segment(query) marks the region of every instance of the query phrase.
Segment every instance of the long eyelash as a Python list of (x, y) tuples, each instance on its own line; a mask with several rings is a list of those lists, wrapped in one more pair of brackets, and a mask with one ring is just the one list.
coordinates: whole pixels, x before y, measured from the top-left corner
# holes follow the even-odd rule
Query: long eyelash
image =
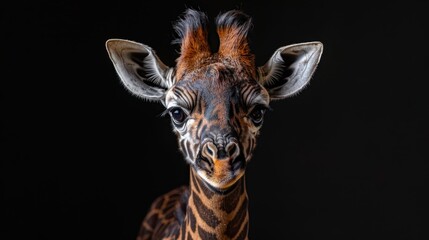
[(260, 108), (264, 110), (273, 111), (273, 109), (268, 105), (262, 104), (258, 104), (256, 105), (252, 108), (251, 108), (252, 110), (259, 107)]
[(169, 114), (169, 113), (172, 109), (173, 108), (169, 108), (165, 110), (159, 114), (160, 117), (164, 117)]

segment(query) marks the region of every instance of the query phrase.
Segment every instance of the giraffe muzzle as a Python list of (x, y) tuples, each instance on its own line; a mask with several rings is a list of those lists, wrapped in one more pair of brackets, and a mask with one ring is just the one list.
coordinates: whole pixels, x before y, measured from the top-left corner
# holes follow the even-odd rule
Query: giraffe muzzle
[(239, 145), (236, 141), (231, 141), (225, 145), (218, 144), (218, 145), (211, 141), (209, 141), (202, 145), (199, 158), (196, 162), (197, 167), (201, 170), (205, 171), (207, 175), (212, 180), (220, 184), (220, 186), (222, 182), (229, 182), (240, 176), (242, 171), (244, 171), (245, 163), (244, 157), (242, 157)]

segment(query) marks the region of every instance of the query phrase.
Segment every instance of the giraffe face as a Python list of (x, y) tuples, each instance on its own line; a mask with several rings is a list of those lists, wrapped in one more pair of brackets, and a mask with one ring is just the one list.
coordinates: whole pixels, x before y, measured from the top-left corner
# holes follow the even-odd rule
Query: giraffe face
[(220, 189), (225, 189), (233, 185), (244, 173), (246, 164), (250, 160), (263, 119), (264, 113), (268, 106), (270, 100), (284, 99), (294, 95), (303, 89), (309, 82), (319, 62), (323, 49), (322, 42), (311, 42), (288, 45), (278, 48), (264, 65), (256, 67), (247, 39), (247, 34), (251, 25), (250, 17), (238, 11), (229, 11), (216, 16), (216, 26), (220, 45), (215, 53), (208, 44), (207, 17), (204, 13), (189, 9), (174, 26), (179, 36), (180, 54), (175, 67), (169, 67), (162, 62), (151, 47), (137, 42), (121, 39), (111, 39), (106, 42), (106, 47), (116, 71), (125, 87), (133, 94), (146, 100), (162, 102), (171, 116), (174, 130), (178, 137), (179, 146), (186, 159), (208, 185)]
[(256, 139), (263, 122), (264, 114), (269, 104), (269, 96), (267, 91), (255, 80), (245, 74), (241, 74), (225, 64), (219, 63), (213, 63), (183, 76), (166, 94), (165, 104), (172, 121), (173, 128), (178, 137), (179, 147), (185, 158), (196, 171), (201, 178), (213, 188), (223, 190), (231, 186), (244, 175), (246, 164), (251, 158), (254, 149), (256, 145)]

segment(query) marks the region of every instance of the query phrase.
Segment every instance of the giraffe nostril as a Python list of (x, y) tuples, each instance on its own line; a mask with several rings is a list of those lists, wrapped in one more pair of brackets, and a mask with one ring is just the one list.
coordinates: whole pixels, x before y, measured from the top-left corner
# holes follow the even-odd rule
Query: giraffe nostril
[(207, 153), (212, 156), (213, 156), (214, 153), (213, 152), (210, 148), (211, 147), (207, 147)]
[(229, 159), (230, 161), (234, 161), (234, 159), (238, 157), (240, 153), (239, 145), (235, 142), (231, 142), (225, 147), (221, 146), (217, 146), (213, 143), (211, 142), (207, 142), (203, 147), (201, 152), (201, 156), (205, 158), (213, 161), (216, 160), (224, 160)]
[(216, 157), (217, 153), (217, 149), (215, 145), (211, 142), (207, 142), (203, 147), (202, 152), (203, 156), (204, 156), (211, 159), (215, 157)]
[(237, 143), (233, 142), (232, 142), (228, 144), (226, 148), (228, 154), (230, 158), (234, 161), (234, 159), (235, 159), (239, 156), (240, 152), (240, 150)]

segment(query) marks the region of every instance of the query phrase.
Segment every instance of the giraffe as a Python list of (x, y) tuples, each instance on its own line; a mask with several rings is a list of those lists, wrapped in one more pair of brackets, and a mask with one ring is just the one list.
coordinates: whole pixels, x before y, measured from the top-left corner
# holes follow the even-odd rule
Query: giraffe
[(248, 198), (245, 181), (245, 168), (252, 157), (265, 113), (269, 108), (270, 101), (284, 99), (300, 92), (310, 81), (322, 55), (323, 44), (318, 41), (288, 45), (278, 48), (263, 66), (256, 66), (254, 54), (251, 52), (247, 36), (252, 23), (250, 16), (240, 10), (231, 10), (217, 15), (215, 21), (219, 44), (218, 49), (212, 50), (208, 42), (208, 17), (204, 12), (191, 9), (186, 9), (182, 16), (173, 24), (178, 36), (177, 42), (180, 46), (180, 54), (174, 67), (167, 66), (158, 57), (151, 47), (134, 41), (122, 39), (109, 39), (106, 43), (108, 54), (121, 81), (131, 94), (146, 100), (160, 102), (166, 109), (164, 114), (170, 116), (173, 131), (177, 137), (179, 148), (189, 166), (189, 186), (182, 186), (156, 198), (142, 222), (137, 240), (158, 239), (248, 239), (249, 223)]

